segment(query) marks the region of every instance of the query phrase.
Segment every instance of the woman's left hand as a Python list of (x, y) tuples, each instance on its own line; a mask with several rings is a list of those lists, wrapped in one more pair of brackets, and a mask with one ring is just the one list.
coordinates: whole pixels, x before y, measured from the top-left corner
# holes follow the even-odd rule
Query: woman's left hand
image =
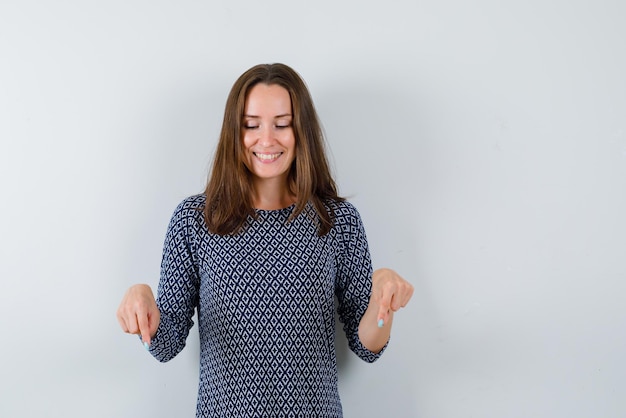
[(370, 305), (374, 304), (378, 305), (378, 314), (377, 318), (379, 326), (386, 324), (390, 324), (392, 314), (401, 308), (406, 306), (413, 294), (413, 286), (393, 270), (385, 268), (381, 268), (373, 272), (372, 281), (372, 292), (370, 300)]
[(382, 268), (373, 272), (372, 281), (372, 290), (368, 306), (366, 311), (361, 319), (359, 326), (359, 337), (364, 346), (374, 353), (378, 353), (387, 343), (390, 335), (394, 312), (407, 305), (413, 293), (413, 286), (394, 271), (386, 268)]

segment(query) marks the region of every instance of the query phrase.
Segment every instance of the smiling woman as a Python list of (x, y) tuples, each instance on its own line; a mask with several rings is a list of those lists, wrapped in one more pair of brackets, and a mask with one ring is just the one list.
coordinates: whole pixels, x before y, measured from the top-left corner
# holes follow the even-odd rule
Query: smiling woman
[[(294, 219), (310, 204), (314, 207), (319, 223), (319, 233), (323, 235), (329, 231), (332, 224), (331, 215), (325, 201), (343, 201), (337, 194), (335, 182), (331, 175), (325, 152), (322, 130), (311, 96), (302, 78), (291, 68), (283, 64), (256, 65), (241, 75), (234, 84), (227, 100), (222, 128), (211, 175), (206, 188), (207, 204), (204, 211), (209, 231), (220, 234), (228, 234), (239, 231), (249, 216), (255, 216), (254, 209), (279, 209), (295, 202)], [(292, 133), (295, 143), (294, 156), (284, 181), (275, 184), (278, 188), (264, 190), (278, 192), (280, 196), (260, 194), (255, 189), (254, 175), (251, 170), (248, 143), (254, 139), (260, 139), (259, 135), (270, 135), (269, 127), (275, 127), (274, 139), (283, 138), (284, 131)], [(291, 115), (290, 128), (279, 128), (287, 125), (286, 115)], [(264, 151), (256, 148), (252, 152)]]
[(198, 315), (201, 353), (197, 417), (230, 416), (295, 416), (342, 417), (338, 388), (335, 343), (335, 296), (338, 302), (338, 313), (352, 351), (368, 363), (379, 358), (388, 342), (394, 312), (407, 304), (414, 288), (391, 269), (372, 270), (368, 244), (359, 213), (354, 206), (339, 197), (326, 160), (320, 126), (308, 90), (296, 72), (282, 64), (253, 66), (236, 81), (228, 98), (221, 135), (206, 193), (186, 198), (174, 212), (167, 231), (156, 301), (149, 285), (138, 284), (129, 288), (116, 313), (123, 331), (140, 335), (145, 347), (160, 361), (169, 361), (183, 349), (196, 311)]

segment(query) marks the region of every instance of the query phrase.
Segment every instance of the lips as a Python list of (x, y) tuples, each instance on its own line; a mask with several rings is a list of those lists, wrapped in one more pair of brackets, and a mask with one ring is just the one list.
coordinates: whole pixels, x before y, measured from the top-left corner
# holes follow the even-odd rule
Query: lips
[(263, 162), (270, 162), (274, 161), (280, 157), (283, 153), (282, 152), (274, 153), (260, 153), (254, 152), (253, 154), (260, 160)]

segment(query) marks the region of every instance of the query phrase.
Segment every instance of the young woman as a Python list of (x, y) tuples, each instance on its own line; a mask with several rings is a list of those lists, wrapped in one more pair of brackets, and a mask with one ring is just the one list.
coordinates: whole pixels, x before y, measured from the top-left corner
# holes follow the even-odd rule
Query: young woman
[(321, 127), (308, 89), (298, 74), (285, 64), (257, 65), (239, 77), (228, 96), (220, 139), (205, 193), (187, 198), (174, 211), (166, 236), (156, 302), (150, 287), (142, 283), (129, 288), (116, 314), (124, 332), (140, 335), (148, 351), (160, 361), (166, 362), (182, 351), (197, 309), (200, 338), (200, 378), (197, 408), (197, 417), (232, 416), (295, 416), (342, 417), (342, 409), (338, 393), (335, 345), (335, 296), (338, 302), (338, 312), (351, 349), (362, 359), (373, 363), (381, 354), (389, 339), (394, 312), (407, 304), (414, 288), (391, 269), (372, 270), (368, 245), (360, 217), (355, 207), (339, 196), (326, 159)]

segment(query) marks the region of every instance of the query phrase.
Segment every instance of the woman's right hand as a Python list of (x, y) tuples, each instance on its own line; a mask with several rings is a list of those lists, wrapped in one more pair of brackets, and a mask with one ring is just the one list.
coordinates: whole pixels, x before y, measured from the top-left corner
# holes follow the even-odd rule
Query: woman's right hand
[(137, 284), (129, 288), (124, 296), (120, 305), (117, 311), (117, 318), (123, 331), (127, 333), (141, 335), (142, 341), (150, 345), (151, 339), (155, 336), (160, 320), (160, 313), (155, 301), (153, 293), (150, 287), (145, 284)]

